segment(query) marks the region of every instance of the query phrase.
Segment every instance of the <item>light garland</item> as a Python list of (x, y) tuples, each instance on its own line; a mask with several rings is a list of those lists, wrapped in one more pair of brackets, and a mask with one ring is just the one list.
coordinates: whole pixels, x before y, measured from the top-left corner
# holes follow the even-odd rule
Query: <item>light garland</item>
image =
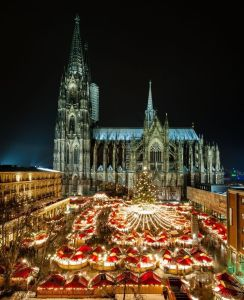
[(181, 230), (190, 226), (190, 222), (184, 216), (179, 216), (176, 210), (170, 210), (167, 208), (160, 205), (148, 204), (144, 205), (131, 205), (126, 207), (120, 208), (119, 212), (114, 212), (109, 215), (108, 221), (109, 225), (119, 231), (125, 232), (129, 232), (132, 230), (141, 230), (142, 232), (146, 230), (160, 230), (158, 229), (168, 230), (173, 227), (174, 229)]
[(93, 197), (93, 199), (97, 201), (98, 200), (102, 201), (106, 201), (110, 199), (109, 198), (105, 193), (96, 193)]
[[(129, 249), (121, 248), (106, 249), (99, 246), (95, 249), (88, 251), (90, 255), (79, 253), (78, 249), (74, 249), (72, 254), (66, 257), (59, 256), (57, 252), (52, 259), (62, 268), (66, 270), (77, 270), (88, 264), (91, 269), (102, 271), (113, 271), (122, 266), (131, 271), (136, 273), (140, 273), (160, 267), (166, 273), (178, 274), (181, 275), (185, 272), (189, 273), (194, 270), (194, 266), (203, 266), (212, 267), (213, 261), (205, 253), (197, 255), (189, 249), (185, 251), (177, 249), (173, 252), (162, 256), (160, 247), (175, 246), (182, 243), (191, 246), (193, 241), (191, 234), (189, 217), (192, 209), (190, 205), (165, 205), (153, 203), (132, 203), (116, 199), (112, 199), (101, 193), (97, 193), (91, 201), (90, 208), (86, 208), (75, 220), (72, 227), (74, 231), (67, 237), (75, 242), (71, 244), (76, 246), (80, 236), (80, 240), (84, 243), (89, 239), (94, 236), (99, 229), (98, 218), (102, 212), (110, 211), (108, 218), (108, 225), (114, 230), (111, 236), (111, 242), (116, 245), (127, 246), (131, 246)], [(98, 285), (93, 287), (95, 277), (90, 280), (87, 288), (83, 289), (92, 295), (96, 294), (96, 290), (102, 290), (103, 286)], [(74, 288), (60, 287), (60, 291), (71, 290)], [(189, 234), (189, 239), (181, 239), (183, 235)], [(140, 190), (142, 197), (147, 197), (147, 194)], [(153, 189), (149, 188), (147, 192), (151, 193)], [(154, 254), (147, 255), (152, 250)], [(149, 247), (154, 247), (159, 249), (152, 249)], [(71, 258), (77, 255), (76, 259)], [(202, 237), (198, 237), (199, 241)]]

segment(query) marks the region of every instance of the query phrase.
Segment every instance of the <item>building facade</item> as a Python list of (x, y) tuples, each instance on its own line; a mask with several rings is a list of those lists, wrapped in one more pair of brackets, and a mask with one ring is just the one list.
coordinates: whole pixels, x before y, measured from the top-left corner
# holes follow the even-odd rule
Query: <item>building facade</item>
[(14, 243), (19, 244), (18, 238), (24, 239), (26, 233), (30, 228), (37, 232), (41, 228), (45, 228), (49, 225), (45, 222), (50, 219), (54, 219), (58, 216), (63, 215), (68, 209), (70, 201), (69, 198), (63, 199), (62, 194), (62, 176), (61, 172), (52, 170), (32, 167), (20, 167), (8, 165), (1, 165), (0, 170), (0, 246), (7, 245), (14, 240)]
[(228, 245), (229, 257), (228, 261), (229, 271), (234, 273), (239, 276), (244, 284), (244, 190), (238, 189), (229, 189), (227, 196), (227, 221), (228, 241)]
[(6, 203), (23, 201), (40, 202), (43, 200), (54, 199), (61, 199), (62, 195), (62, 174), (58, 171), (51, 171), (40, 169), (34, 167), (26, 168), (14, 166), (0, 166), (0, 204), (3, 200)]
[(219, 184), (223, 183), (223, 169), (220, 162), (220, 154), (217, 144), (205, 144), (202, 136), (197, 135), (194, 128), (170, 128), (167, 115), (163, 121), (159, 119), (153, 105), (151, 81), (149, 85), (148, 101), (145, 113), (144, 124), (139, 128), (106, 128), (98, 126), (99, 116), (99, 87), (91, 81), (87, 57), (87, 45), (82, 46), (80, 37), (79, 18), (76, 17), (73, 37), (68, 67), (61, 81), (58, 103), (58, 111), (55, 131), (53, 168), (64, 172), (64, 194), (82, 194), (95, 189), (103, 182), (111, 182), (133, 188), (138, 173), (145, 168), (150, 172), (154, 183), (158, 186), (159, 196), (163, 199), (180, 199), (186, 195), (186, 185), (193, 185), (201, 183), (208, 183)]
[(226, 219), (227, 217), (227, 197), (225, 193), (221, 194), (189, 186), (187, 186), (187, 199), (191, 201), (192, 204), (195, 208), (214, 216), (218, 218), (219, 219)]

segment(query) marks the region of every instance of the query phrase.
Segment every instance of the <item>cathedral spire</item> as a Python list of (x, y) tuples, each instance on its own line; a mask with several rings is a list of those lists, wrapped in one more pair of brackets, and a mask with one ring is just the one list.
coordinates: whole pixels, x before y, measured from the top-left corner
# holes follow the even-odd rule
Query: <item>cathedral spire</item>
[(147, 110), (149, 111), (153, 110), (152, 94), (151, 85), (152, 83), (150, 79), (149, 84), (149, 90), (148, 99)]
[(168, 120), (168, 115), (166, 112), (165, 117), (164, 127), (167, 128), (169, 127)]
[(75, 25), (71, 47), (69, 62), (68, 69), (69, 72), (82, 74), (83, 68), (83, 56), (81, 43), (80, 32), (79, 23), (80, 19), (78, 15), (76, 15), (75, 20)]
[(88, 45), (87, 41), (84, 45), (84, 73), (88, 81), (89, 83), (91, 79), (89, 68), (88, 52)]
[(152, 90), (151, 86), (152, 82), (150, 80), (149, 83), (149, 90), (148, 99), (147, 108), (145, 112), (146, 117), (146, 121), (147, 127), (150, 127), (155, 116), (155, 110), (153, 108), (152, 94)]

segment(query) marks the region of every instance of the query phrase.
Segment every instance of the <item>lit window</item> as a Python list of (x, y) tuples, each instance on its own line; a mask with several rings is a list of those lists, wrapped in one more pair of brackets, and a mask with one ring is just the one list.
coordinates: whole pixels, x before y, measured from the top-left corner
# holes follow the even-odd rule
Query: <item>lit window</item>
[(154, 143), (150, 150), (150, 162), (153, 163), (159, 162), (160, 164), (161, 160), (161, 150), (159, 145), (157, 144), (159, 143)]
[(241, 203), (244, 204), (244, 196), (241, 200)]

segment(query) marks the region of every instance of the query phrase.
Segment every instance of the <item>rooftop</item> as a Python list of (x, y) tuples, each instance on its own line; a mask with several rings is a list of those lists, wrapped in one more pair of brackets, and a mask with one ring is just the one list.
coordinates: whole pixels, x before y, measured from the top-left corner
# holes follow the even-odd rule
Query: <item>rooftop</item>
[[(108, 128), (105, 127), (101, 128), (97, 128), (93, 129), (93, 138), (97, 140), (122, 140), (141, 139), (143, 134), (143, 128)], [(199, 140), (199, 138), (193, 128), (169, 128), (169, 136), (170, 140), (174, 140), (189, 141)]]

